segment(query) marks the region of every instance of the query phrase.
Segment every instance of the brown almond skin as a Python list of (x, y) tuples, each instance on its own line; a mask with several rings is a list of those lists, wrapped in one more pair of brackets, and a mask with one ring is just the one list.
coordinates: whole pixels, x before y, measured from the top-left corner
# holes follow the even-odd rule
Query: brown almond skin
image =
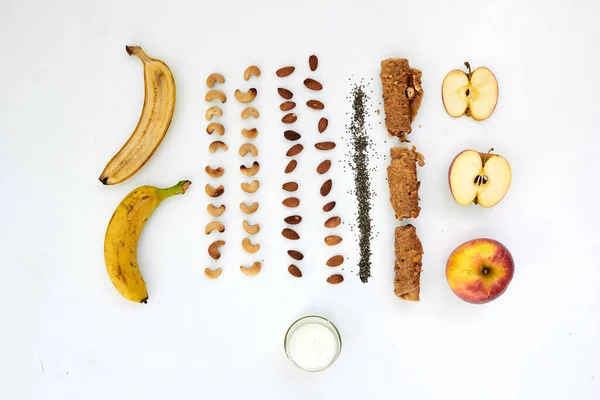
[(341, 265), (344, 261), (344, 257), (340, 255), (336, 255), (336, 256), (331, 257), (326, 263), (327, 266), (332, 267), (337, 267)]
[(300, 203), (300, 201), (298, 198), (294, 197), (290, 197), (283, 200), (282, 204), (287, 207), (292, 208), (298, 207)]
[(291, 157), (295, 156), (302, 152), (304, 148), (302, 144), (295, 144), (286, 152), (286, 156)]
[(328, 180), (324, 182), (320, 189), (320, 192), (323, 197), (327, 196), (330, 192), (332, 188), (332, 181), (333, 180), (329, 179)]
[(288, 250), (287, 252), (289, 256), (295, 260), (300, 261), (304, 258), (304, 255), (300, 252), (296, 250)]
[(329, 170), (331, 166), (331, 161), (329, 160), (323, 160), (325, 161), (321, 162), (317, 168), (317, 172), (320, 174), (324, 174), (329, 171)]
[(310, 108), (316, 110), (323, 110), (325, 107), (323, 103), (317, 100), (310, 100), (306, 102), (306, 105)]
[(298, 188), (298, 184), (295, 182), (287, 182), (282, 185), (282, 189), (288, 192), (295, 192)]
[(289, 228), (284, 228), (282, 231), (282, 236), (287, 239), (292, 240), (298, 240), (301, 238), (300, 237), (297, 232)]
[(327, 151), (330, 150), (334, 149), (336, 146), (337, 145), (333, 142), (328, 142), (319, 142), (315, 144), (315, 147), (319, 150)]
[(327, 282), (331, 284), (338, 284), (343, 282), (344, 280), (343, 276), (339, 274), (334, 274), (327, 278)]
[(308, 89), (318, 91), (323, 89), (323, 87), (321, 83), (311, 78), (308, 78), (304, 80), (304, 84)]
[(281, 97), (287, 100), (289, 100), (293, 97), (293, 93), (287, 89), (283, 88), (277, 88), (278, 92)]
[(324, 118), (324, 117), (320, 119), (318, 123), (318, 129), (319, 133), (323, 133), (327, 128), (328, 126), (328, 122), (327, 118)]
[(288, 267), (288, 272), (293, 276), (297, 278), (298, 278), (302, 277), (302, 273), (298, 267), (292, 264)]
[(293, 113), (289, 113), (289, 114), (284, 115), (281, 120), (282, 122), (286, 124), (290, 124), (296, 122), (297, 120), (297, 115)]
[(334, 201), (328, 203), (323, 206), (323, 211), (328, 212), (332, 211), (335, 208), (336, 202)]
[(300, 139), (301, 137), (302, 136), (298, 133), (292, 130), (287, 130), (284, 132), (284, 136), (287, 140), (291, 141), (295, 141)]
[(285, 169), (285, 174), (293, 172), (295, 170), (297, 166), (297, 161), (295, 160), (291, 160), (287, 165)]
[(281, 111), (288, 111), (296, 107), (296, 103), (292, 101), (287, 101), (282, 103), (281, 103), (280, 107), (279, 107)]
[(324, 240), (327, 245), (332, 246), (336, 245), (342, 242), (343, 239), (339, 236), (333, 235), (329, 235)]
[(286, 66), (281, 68), (276, 71), (276, 75), (279, 77), (286, 77), (290, 75), (295, 71), (295, 67), (293, 66)]
[(338, 227), (341, 223), (341, 218), (337, 216), (336, 216), (328, 219), (324, 224), (325, 227), (328, 228), (333, 228)]
[(316, 55), (311, 55), (309, 58), (309, 66), (310, 70), (314, 72), (318, 67), (318, 59)]
[(293, 215), (285, 218), (284, 220), (287, 224), (294, 225), (301, 223), (302, 219), (302, 217), (298, 215)]

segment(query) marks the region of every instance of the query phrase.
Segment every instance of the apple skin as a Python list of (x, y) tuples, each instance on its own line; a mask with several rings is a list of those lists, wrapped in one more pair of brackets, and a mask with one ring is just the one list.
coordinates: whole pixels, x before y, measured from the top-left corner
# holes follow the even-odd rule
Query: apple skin
[(495, 240), (487, 238), (479, 238), (463, 243), (452, 252), (447, 262), (446, 271), (446, 277), (451, 290), (461, 299), (472, 304), (482, 304), (492, 301), (504, 293), (513, 277), (514, 271), (514, 262), (510, 251), (502, 244)]

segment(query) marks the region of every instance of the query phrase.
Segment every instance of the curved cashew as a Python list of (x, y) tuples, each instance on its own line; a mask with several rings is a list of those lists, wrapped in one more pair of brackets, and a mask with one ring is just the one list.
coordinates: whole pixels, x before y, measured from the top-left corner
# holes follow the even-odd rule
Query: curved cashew
[(228, 147), (224, 142), (220, 141), (214, 141), (209, 145), (209, 149), (210, 153), (214, 153), (218, 150), (220, 149), (224, 151), (228, 151)]
[(241, 183), (241, 187), (244, 192), (248, 193), (252, 193), (256, 192), (259, 188), (260, 184), (258, 180), (254, 180), (250, 183), (244, 183), (246, 182)]
[(258, 151), (256, 147), (253, 144), (249, 143), (245, 143), (240, 147), (239, 151), (239, 155), (241, 156), (245, 156), (249, 153), (253, 154), (252, 155), (252, 156), (256, 156), (258, 155)]
[(261, 76), (261, 72), (259, 68), (258, 67), (253, 65), (254, 66), (250, 66), (247, 68), (246, 69), (244, 73), (244, 78), (247, 82), (251, 77), (253, 75), (258, 78), (259, 77)]
[(208, 76), (208, 77), (206, 81), (206, 85), (210, 88), (214, 87), (215, 83), (217, 82), (222, 84), (225, 82), (225, 78), (221, 74), (217, 73), (213, 73)]
[(252, 266), (250, 267), (240, 266), (241, 271), (245, 274), (249, 276), (254, 276), (258, 274), (261, 270), (262, 264), (259, 262), (254, 262)]
[(210, 223), (206, 225), (205, 230), (205, 234), (209, 235), (212, 231), (216, 230), (221, 233), (222, 233), (226, 230), (225, 229), (224, 225), (217, 221), (211, 221)]
[(259, 224), (251, 225), (245, 220), (242, 223), (242, 225), (245, 231), (249, 234), (253, 235), (258, 233), (259, 231), (260, 233), (260, 228)]
[(207, 211), (211, 216), (216, 217), (218, 217), (222, 215), (225, 211), (226, 210), (226, 206), (225, 205), (221, 205), (218, 207), (213, 206), (215, 205), (210, 204), (209, 203), (207, 207)]
[(223, 115), (223, 113), (221, 109), (219, 107), (213, 106), (206, 110), (205, 116), (206, 120), (210, 121), (214, 115), (221, 116)]
[(239, 90), (239, 89), (235, 91), (235, 96), (237, 100), (241, 103), (248, 103), (255, 99), (257, 95), (257, 89), (253, 88), (251, 88), (245, 93)]
[(205, 100), (206, 102), (210, 102), (216, 99), (220, 101), (221, 103), (225, 103), (227, 99), (225, 93), (219, 90), (211, 90), (207, 92), (205, 96)]
[(244, 121), (245, 120), (250, 117), (257, 118), (259, 117), (259, 112), (255, 108), (249, 107), (248, 107), (241, 112), (241, 117)]
[(255, 244), (253, 245), (249, 238), (244, 238), (242, 241), (242, 247), (247, 253), (251, 253), (252, 254), (258, 252), (260, 248), (260, 244)]
[(253, 176), (257, 173), (258, 173), (260, 166), (258, 162), (254, 161), (251, 167), (247, 167), (244, 165), (240, 165), (240, 170), (244, 175), (249, 176)]
[(205, 268), (204, 272), (206, 277), (210, 279), (214, 279), (218, 278), (221, 274), (222, 273), (222, 269), (219, 267), (218, 269), (212, 270), (208, 268)]
[(222, 176), (224, 174), (225, 170), (221, 167), (214, 169), (209, 166), (207, 166), (205, 167), (205, 171), (210, 177), (214, 178), (218, 178)]
[(251, 128), (253, 129), (242, 129), (241, 133), (242, 133), (243, 136), (249, 139), (253, 139), (257, 137), (258, 133), (258, 130), (255, 128)]
[(218, 123), (210, 123), (207, 127), (206, 131), (207, 131), (208, 134), (212, 134), (216, 131), (218, 135), (224, 135), (225, 131), (225, 129), (223, 125)]
[(240, 210), (246, 214), (252, 214), (257, 211), (258, 207), (259, 209), (259, 204), (256, 202), (255, 202), (250, 205), (248, 205), (244, 202), (240, 203)]
[(208, 253), (209, 255), (212, 259), (216, 260), (220, 259), (221, 255), (221, 253), (219, 249), (221, 246), (225, 245), (225, 241), (221, 240), (217, 240), (210, 244), (208, 248)]
[(214, 198), (218, 197), (223, 194), (225, 190), (223, 185), (218, 186), (217, 188), (213, 188), (210, 184), (206, 184), (205, 188), (206, 194), (213, 198)]

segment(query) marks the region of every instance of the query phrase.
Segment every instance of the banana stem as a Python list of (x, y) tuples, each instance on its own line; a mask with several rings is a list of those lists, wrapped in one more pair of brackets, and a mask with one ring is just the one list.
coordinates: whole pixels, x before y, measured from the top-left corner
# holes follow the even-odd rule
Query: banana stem
[(140, 46), (132, 46), (126, 45), (126, 50), (129, 55), (134, 55), (138, 57), (143, 63), (147, 63), (153, 60), (144, 52)]
[(188, 180), (184, 180), (179, 182), (175, 185), (169, 188), (159, 189), (159, 194), (161, 201), (169, 197), (180, 194), (184, 194), (191, 184), (192, 182)]

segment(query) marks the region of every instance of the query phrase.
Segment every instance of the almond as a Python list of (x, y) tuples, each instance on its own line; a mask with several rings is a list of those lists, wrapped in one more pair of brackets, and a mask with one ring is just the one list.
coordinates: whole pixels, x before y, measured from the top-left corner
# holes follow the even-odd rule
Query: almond
[(323, 211), (328, 212), (332, 211), (334, 208), (336, 204), (336, 202), (334, 201), (328, 203), (323, 206)]
[(284, 132), (284, 136), (287, 140), (291, 141), (295, 141), (300, 139), (301, 137), (302, 136), (298, 133), (292, 130), (287, 130)]
[(298, 267), (292, 264), (288, 267), (288, 272), (293, 276), (298, 278), (302, 277), (302, 273)]
[(284, 238), (291, 240), (296, 240), (300, 239), (300, 237), (297, 232), (296, 232), (293, 230), (288, 228), (284, 228), (282, 231), (282, 234)]
[(284, 199), (282, 202), (283, 205), (289, 208), (294, 208), (299, 206), (300, 202), (300, 201), (298, 198), (294, 197), (291, 197)]
[(279, 77), (285, 77), (290, 75), (294, 72), (295, 68), (294, 66), (286, 66), (281, 68), (276, 71), (276, 75)]
[(332, 188), (332, 181), (333, 180), (329, 179), (328, 180), (324, 182), (320, 189), (320, 192), (323, 197), (327, 196), (330, 192)]
[(320, 174), (322, 174), (327, 173), (331, 166), (331, 162), (330, 160), (326, 160), (322, 162), (321, 162), (317, 168), (317, 172)]
[(280, 107), (279, 107), (281, 111), (288, 111), (296, 107), (296, 103), (292, 101), (287, 101), (282, 103), (281, 103)]
[(316, 55), (311, 55), (309, 58), (309, 67), (311, 71), (315, 71), (317, 69), (318, 65), (318, 59)]
[(302, 217), (298, 215), (294, 215), (287, 217), (283, 220), (288, 224), (292, 225), (296, 225), (298, 224), (302, 221)]
[(327, 282), (331, 284), (339, 284), (339, 283), (343, 282), (344, 279), (342, 275), (338, 274), (334, 274), (327, 278)]
[(297, 166), (297, 161), (295, 160), (291, 160), (287, 165), (285, 169), (285, 174), (293, 172)]
[(288, 250), (287, 252), (289, 256), (295, 260), (299, 261), (303, 259), (304, 257), (304, 255), (300, 252), (296, 250)]
[(319, 133), (322, 133), (327, 129), (328, 125), (328, 120), (324, 117), (320, 119), (318, 123), (318, 129)]
[(327, 151), (330, 150), (334, 149), (336, 146), (337, 145), (333, 142), (328, 142), (319, 142), (315, 144), (315, 147), (319, 150)]
[(278, 88), (278, 92), (281, 97), (287, 100), (291, 99), (293, 97), (293, 93), (287, 89), (283, 88)]
[(332, 217), (327, 220), (324, 224), (325, 227), (328, 228), (333, 228), (338, 227), (341, 223), (341, 218), (337, 216), (336, 217)]
[(311, 78), (308, 78), (304, 80), (304, 84), (308, 89), (317, 91), (322, 90), (323, 87), (321, 83)]
[(344, 261), (344, 257), (340, 255), (336, 255), (336, 256), (331, 257), (326, 263), (327, 266), (332, 267), (337, 267), (341, 265)]
[(286, 152), (286, 156), (291, 157), (295, 156), (302, 152), (304, 148), (302, 144), (295, 144)]
[(330, 246), (333, 246), (338, 244), (342, 242), (343, 239), (339, 236), (334, 235), (330, 235), (325, 238), (325, 243)]
[(289, 192), (293, 192), (297, 190), (298, 188), (298, 184), (295, 182), (287, 182), (282, 185), (282, 189)]
[(306, 105), (310, 108), (316, 110), (323, 110), (325, 106), (324, 105), (321, 101), (315, 100), (310, 100), (306, 102)]
[(284, 115), (281, 120), (283, 123), (288, 124), (295, 123), (293, 122), (297, 121), (297, 117), (296, 114), (292, 113), (290, 113), (285, 115)]

